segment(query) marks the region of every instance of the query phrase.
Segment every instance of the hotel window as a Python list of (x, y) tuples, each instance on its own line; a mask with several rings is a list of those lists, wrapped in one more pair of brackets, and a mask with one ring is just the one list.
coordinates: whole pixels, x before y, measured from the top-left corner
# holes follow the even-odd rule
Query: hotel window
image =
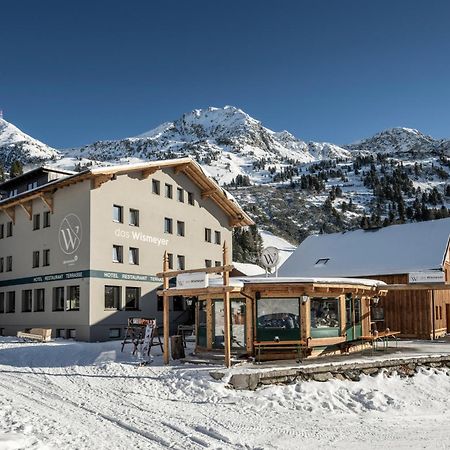
[(43, 214), (43, 228), (45, 228), (50, 227), (50, 213), (49, 211), (45, 211)]
[(113, 205), (113, 221), (119, 223), (123, 223), (123, 207), (118, 205)]
[(139, 249), (137, 248), (130, 247), (129, 250), (129, 264), (135, 265), (139, 265)]
[(207, 242), (211, 242), (212, 238), (212, 230), (208, 228), (205, 228), (205, 241)]
[(171, 184), (167, 184), (166, 182), (165, 187), (165, 197), (168, 198), (172, 199), (173, 197), (173, 186)]
[(190, 205), (194, 205), (194, 194), (192, 192), (188, 192), (188, 204)]
[(27, 186), (27, 190), (29, 190), (37, 188), (38, 184), (38, 183), (39, 182), (35, 181), (31, 183), (28, 183)]
[(55, 337), (58, 338), (65, 338), (66, 336), (66, 331), (65, 329), (57, 328), (55, 333)]
[(164, 232), (169, 234), (173, 234), (173, 219), (169, 218), (165, 218), (164, 221)]
[(64, 287), (55, 287), (53, 290), (53, 311), (64, 311)]
[(219, 231), (215, 231), (215, 244), (219, 244), (220, 246), (221, 242), (221, 232)]
[(157, 194), (155, 195), (160, 195), (160, 181), (153, 179), (152, 182), (152, 193)]
[(76, 339), (76, 329), (67, 329), (66, 332), (66, 337), (69, 339)]
[(44, 249), (43, 252), (43, 261), (42, 265), (45, 266), (49, 266), (50, 264), (50, 250), (48, 249)]
[(78, 311), (80, 308), (80, 286), (76, 285), (78, 286), (69, 286), (67, 289), (67, 295), (66, 306), (68, 311)]
[(185, 222), (181, 221), (177, 221), (177, 235), (180, 236), (185, 236)]
[(220, 267), (222, 265), (221, 261), (215, 261), (215, 267)]
[(112, 286), (106, 285), (105, 288), (105, 293), (104, 297), (105, 301), (105, 310), (118, 310), (120, 309), (121, 301), (121, 287), (119, 286)]
[(5, 311), (5, 295), (2, 291), (0, 294), (0, 313), (4, 313)]
[(32, 267), (35, 268), (39, 267), (40, 257), (39, 251), (33, 251), (32, 256)]
[(40, 214), (34, 214), (33, 217), (33, 230), (37, 230), (40, 229)]
[(110, 328), (109, 331), (109, 338), (112, 339), (119, 339), (121, 336), (121, 329), (119, 328)]
[(210, 268), (208, 267), (212, 267), (212, 260), (206, 259), (205, 260), (205, 267)]
[(177, 188), (177, 198), (178, 202), (184, 203), (184, 190), (181, 188)]
[(18, 188), (14, 189), (10, 191), (9, 192), (9, 197), (13, 197), (17, 195), (18, 193), (18, 189), (16, 189)]
[(139, 306), (140, 288), (134, 287), (126, 287), (125, 305), (125, 309), (128, 310), (138, 310)]
[(23, 290), (22, 293), (22, 312), (31, 312), (32, 310), (32, 290)]
[(13, 225), (12, 221), (8, 221), (10, 222), (7, 222), (7, 226), (6, 235), (7, 237), (11, 237), (13, 234)]
[(35, 289), (34, 294), (35, 299), (34, 304), (34, 311), (37, 312), (41, 312), (45, 311), (45, 290), (42, 288), (38, 289)]
[(6, 313), (15, 313), (15, 291), (11, 291), (6, 293), (7, 296)]
[(129, 213), (129, 225), (138, 227), (139, 225), (139, 210), (130, 208)]
[(3, 239), (4, 237), (4, 224), (2, 224), (4, 223), (0, 224), (0, 239)]
[(0, 257), (0, 273), (4, 272), (4, 258), (2, 257)]
[(123, 246), (117, 245), (113, 245), (112, 252), (112, 261), (118, 263), (123, 263)]
[(167, 255), (168, 259), (168, 263), (169, 269), (173, 270), (172, 269), (174, 268), (173, 263), (173, 255), (172, 253), (168, 253)]
[(12, 256), (7, 256), (6, 259), (6, 272), (8, 272), (12, 271)]
[(177, 255), (177, 270), (185, 270), (185, 256), (183, 255)]

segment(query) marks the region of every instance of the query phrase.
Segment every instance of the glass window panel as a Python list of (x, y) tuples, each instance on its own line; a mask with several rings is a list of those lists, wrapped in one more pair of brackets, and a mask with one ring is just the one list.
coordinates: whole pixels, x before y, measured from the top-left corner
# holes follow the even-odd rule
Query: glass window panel
[(118, 310), (120, 307), (120, 300), (121, 290), (120, 286), (105, 286), (105, 309), (111, 309)]
[(257, 334), (258, 340), (291, 340), (300, 338), (300, 333), (299, 298), (262, 298), (257, 300)]
[(139, 306), (140, 288), (134, 287), (126, 287), (125, 309), (130, 310), (136, 310), (140, 307)]
[(129, 214), (129, 224), (132, 226), (139, 226), (139, 210), (135, 209), (130, 209)]
[(68, 289), (68, 297), (66, 302), (67, 304), (67, 310), (72, 311), (76, 311), (80, 309), (80, 287), (78, 286), (69, 286)]
[(22, 293), (22, 312), (31, 312), (32, 310), (32, 290), (23, 290)]
[(123, 207), (118, 205), (113, 205), (113, 221), (116, 222), (122, 223), (123, 221)]
[(35, 304), (34, 309), (36, 312), (40, 312), (45, 311), (45, 291), (42, 287), (41, 289), (36, 289), (35, 292)]
[(55, 287), (53, 293), (53, 310), (56, 311), (63, 311), (64, 309), (64, 287)]
[(336, 337), (340, 336), (339, 313), (339, 298), (312, 298), (310, 302), (311, 308), (311, 337), (315, 338)]

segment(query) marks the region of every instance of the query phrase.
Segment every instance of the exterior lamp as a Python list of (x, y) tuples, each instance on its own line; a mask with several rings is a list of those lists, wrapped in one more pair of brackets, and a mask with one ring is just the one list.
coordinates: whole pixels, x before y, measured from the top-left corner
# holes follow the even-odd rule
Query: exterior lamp
[(378, 297), (373, 297), (372, 300), (373, 306), (377, 307), (376, 306), (378, 305), (380, 298)]
[(309, 299), (309, 297), (305, 295), (301, 296), (301, 302), (302, 304), (306, 304)]
[(196, 297), (186, 297), (185, 300), (187, 306), (190, 307), (194, 304), (195, 298)]

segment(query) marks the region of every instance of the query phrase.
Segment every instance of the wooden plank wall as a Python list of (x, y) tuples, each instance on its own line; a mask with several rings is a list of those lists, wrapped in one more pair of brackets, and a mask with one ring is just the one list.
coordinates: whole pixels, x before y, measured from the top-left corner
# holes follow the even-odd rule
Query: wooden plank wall
[[(384, 308), (385, 323), (378, 323), (378, 327), (388, 328), (393, 331), (400, 331), (402, 337), (413, 337), (430, 339), (432, 332), (431, 291), (394, 291), (388, 292), (387, 296), (381, 299), (379, 305)], [(369, 277), (386, 282), (388, 284), (404, 284), (408, 283), (408, 274), (396, 275), (371, 276)]]

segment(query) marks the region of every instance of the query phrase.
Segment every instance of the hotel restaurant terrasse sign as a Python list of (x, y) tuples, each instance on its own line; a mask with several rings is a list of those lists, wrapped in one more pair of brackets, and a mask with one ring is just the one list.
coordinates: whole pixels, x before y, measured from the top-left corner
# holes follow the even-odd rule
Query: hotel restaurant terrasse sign
[(209, 277), (207, 273), (203, 272), (198, 272), (194, 273), (184, 273), (176, 275), (176, 288), (180, 289), (206, 288), (209, 284)]
[(412, 284), (421, 283), (444, 283), (445, 281), (444, 272), (440, 271), (425, 271), (421, 272), (413, 272), (408, 274), (408, 283)]

